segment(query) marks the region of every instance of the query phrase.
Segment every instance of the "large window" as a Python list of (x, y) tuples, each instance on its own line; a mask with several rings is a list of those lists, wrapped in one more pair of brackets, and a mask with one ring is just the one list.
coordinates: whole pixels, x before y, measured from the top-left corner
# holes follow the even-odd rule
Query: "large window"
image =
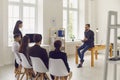
[(71, 40), (71, 37), (75, 37), (77, 40), (78, 36), (78, 33), (77, 35), (79, 28), (79, 22), (78, 24), (79, 20), (79, 0), (63, 0), (63, 26), (66, 30), (66, 36), (67, 40)]
[(35, 26), (37, 26), (36, 24), (37, 20), (36, 22), (37, 18), (36, 20), (37, 16), (36, 17), (37, 12), (37, 0), (9, 0), (8, 13), (8, 45), (11, 45), (13, 41), (13, 31), (16, 21), (20, 19), (21, 20), (23, 21), (23, 27), (21, 31), (22, 31), (23, 35), (27, 33), (34, 33), (35, 31)]

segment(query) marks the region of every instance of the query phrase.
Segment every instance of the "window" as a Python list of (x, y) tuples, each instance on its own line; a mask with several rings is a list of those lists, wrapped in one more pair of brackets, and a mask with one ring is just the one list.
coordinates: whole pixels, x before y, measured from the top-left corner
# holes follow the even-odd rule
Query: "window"
[(36, 20), (37, 5), (37, 0), (9, 0), (8, 13), (8, 45), (12, 45), (13, 39), (13, 30), (17, 20), (19, 20), (19, 19), (23, 21), (23, 26), (22, 31), (23, 35), (27, 33), (34, 33), (35, 31), (35, 26), (37, 26), (36, 24), (37, 20), (36, 22), (37, 18)]
[[(81, 37), (79, 33), (80, 32), (79, 25), (80, 27), (79, 23), (80, 19), (79, 21), (79, 1), (81, 0), (63, 0), (63, 26), (66, 30), (66, 38), (69, 42), (71, 39), (71, 37), (75, 37), (76, 40), (80, 39)], [(83, 33), (82, 36), (83, 38)]]
[(23, 0), (24, 3), (28, 3), (35, 4), (36, 2), (36, 0)]
[(11, 2), (19, 2), (21, 0), (8, 0)]

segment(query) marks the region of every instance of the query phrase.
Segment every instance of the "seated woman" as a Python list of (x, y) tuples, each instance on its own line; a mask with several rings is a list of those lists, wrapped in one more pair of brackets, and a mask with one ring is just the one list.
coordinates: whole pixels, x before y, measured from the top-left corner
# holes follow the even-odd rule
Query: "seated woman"
[(19, 50), (20, 46), (19, 41), (21, 41), (21, 37), (20, 34), (14, 34), (14, 40), (12, 48), (12, 52), (14, 53), (15, 59), (15, 73), (16, 75), (19, 70), (20, 64), (19, 66), (20, 62), (21, 58), (20, 59)]
[[(69, 63), (68, 65), (66, 53), (60, 51), (60, 50), (62, 43), (60, 40), (56, 40), (54, 43), (55, 50), (54, 51), (50, 51), (49, 56), (49, 58), (58, 59), (62, 59), (66, 67), (68, 72), (70, 72)], [(52, 74), (52, 79), (54, 80), (54, 76)], [(66, 76), (66, 78), (67, 78), (67, 77)]]
[(22, 41), (20, 47), (19, 52), (24, 54), (28, 61), (31, 66), (32, 66), (29, 54), (29, 48), (28, 43), (29, 45), (30, 40), (28, 36), (24, 36), (22, 39)]
[[(29, 49), (30, 49), (28, 45), (30, 41), (29, 37), (28, 36), (24, 36), (22, 39), (22, 40), (19, 51), (20, 54), (24, 54), (28, 61), (31, 66), (32, 66), (32, 65), (29, 54)], [(30, 75), (31, 73), (34, 78), (35, 74), (33, 70), (29, 71), (31, 72)]]

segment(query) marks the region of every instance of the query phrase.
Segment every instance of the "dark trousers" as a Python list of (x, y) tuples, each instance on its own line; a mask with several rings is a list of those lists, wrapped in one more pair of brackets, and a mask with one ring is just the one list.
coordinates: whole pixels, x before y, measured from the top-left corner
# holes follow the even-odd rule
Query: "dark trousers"
[(84, 44), (78, 48), (78, 52), (79, 58), (82, 60), (79, 62), (83, 62), (84, 60), (84, 54), (90, 47), (90, 45)]
[(52, 80), (54, 80), (54, 77), (51, 73), (50, 75)]
[(19, 66), (16, 61), (15, 59), (15, 68), (18, 68)]

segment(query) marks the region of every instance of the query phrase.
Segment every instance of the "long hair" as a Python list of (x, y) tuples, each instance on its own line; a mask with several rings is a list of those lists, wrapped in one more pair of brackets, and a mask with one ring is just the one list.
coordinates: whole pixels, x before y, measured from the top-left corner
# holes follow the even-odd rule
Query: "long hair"
[(14, 35), (18, 29), (19, 31), (19, 25), (23, 23), (21, 20), (18, 20), (15, 25), (13, 33)]
[(29, 37), (28, 36), (24, 36), (22, 39), (22, 40), (19, 51), (21, 53), (26, 54), (28, 47), (29, 41)]

